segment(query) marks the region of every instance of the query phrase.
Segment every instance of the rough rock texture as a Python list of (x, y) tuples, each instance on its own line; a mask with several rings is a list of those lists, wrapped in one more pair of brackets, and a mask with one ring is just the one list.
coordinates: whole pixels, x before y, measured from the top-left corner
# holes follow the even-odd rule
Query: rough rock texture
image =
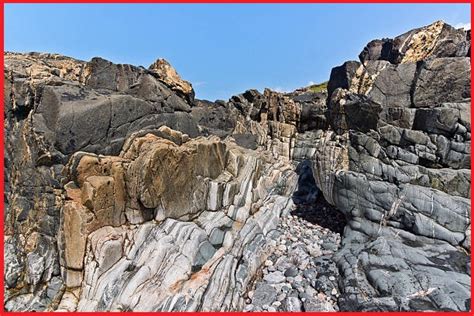
[(149, 70), (173, 90), (182, 96), (186, 97), (189, 102), (193, 102), (195, 94), (191, 84), (189, 82), (182, 79), (181, 78), (173, 67), (164, 59), (159, 59), (149, 66)]
[[(177, 83), (156, 75), (156, 69), (148, 70), (128, 65), (116, 65), (100, 58), (85, 62), (57, 55), (32, 53), (28, 54), (6, 53), (5, 90), (6, 117), (5, 178), (6, 187), (5, 238), (5, 306), (7, 310), (111, 310), (122, 309), (145, 310), (242, 310), (242, 294), (268, 253), (265, 236), (278, 225), (281, 214), (289, 212), (292, 202), (290, 197), (296, 185), (297, 177), (289, 160), (277, 161), (272, 154), (261, 148), (246, 149), (235, 143), (247, 140), (234, 131), (235, 123), (216, 127), (222, 136), (233, 133), (236, 137), (223, 141), (215, 137), (204, 139), (196, 136), (210, 134), (204, 126), (214, 124), (207, 114), (198, 112), (200, 105), (180, 93), (175, 93)], [(149, 251), (162, 251), (163, 262), (150, 263), (157, 283), (168, 274), (170, 295), (137, 304), (110, 301), (111, 292), (91, 293), (89, 285), (112, 287), (123, 274), (111, 267), (122, 258), (127, 262), (148, 259), (144, 242)], [(183, 290), (194, 281), (196, 302), (171, 301), (182, 288), (183, 300), (190, 295)], [(120, 231), (129, 241), (136, 237), (136, 247), (132, 249), (124, 244), (117, 248)], [(136, 269), (127, 268), (131, 278), (150, 268), (137, 264)], [(140, 237), (152, 228), (152, 236), (162, 234), (164, 241), (154, 236), (155, 244)], [(152, 284), (137, 295), (137, 299), (154, 291)], [(173, 253), (182, 266), (177, 270), (178, 263), (167, 259)], [(169, 244), (172, 230), (179, 240)], [(98, 278), (108, 271), (113, 276), (109, 279)], [(189, 234), (179, 238), (185, 226), (189, 228)], [(99, 268), (96, 272), (91, 266), (96, 257)], [(105, 307), (97, 295), (105, 298), (110, 304)], [(171, 247), (169, 251), (162, 249), (163, 241)], [(99, 249), (96, 242), (108, 245)], [(118, 284), (114, 291), (126, 285)], [(238, 280), (228, 277), (237, 274)], [(109, 237), (114, 240), (109, 248)]]
[[(282, 213), (288, 213), (293, 201), (287, 197), (294, 189), (296, 177), (287, 163), (274, 163), (264, 152), (258, 153), (243, 149), (230, 142), (221, 142), (217, 137), (193, 139), (166, 128), (161, 128), (165, 138), (149, 134), (133, 139), (118, 157), (102, 157), (79, 153), (72, 159), (68, 172), (73, 180), (68, 184), (70, 200), (66, 200), (63, 228), (64, 267), (72, 272), (82, 271), (80, 280), (65, 278), (68, 288), (81, 287), (77, 311), (104, 310), (162, 311), (209, 310), (240, 310), (244, 301), (240, 295), (246, 288), (268, 252), (267, 237), (275, 228)], [(67, 301), (59, 303), (59, 309), (70, 310), (71, 302)], [(75, 227), (81, 233), (70, 236), (70, 227)], [(75, 259), (84, 257), (84, 263)]]
[(375, 40), (368, 43), (359, 56), (360, 60), (364, 63), (370, 60), (386, 60), (393, 64), (417, 62), (432, 57), (463, 57), (470, 56), (470, 31), (466, 31), (462, 29), (457, 29), (441, 21), (437, 21), (432, 24), (427, 26), (412, 30), (392, 39)]
[(57, 55), (33, 53), (27, 54), (5, 53), (5, 115), (5, 248), (15, 251), (5, 251), (5, 300), (7, 309), (24, 310), (40, 310), (53, 306), (61, 295), (65, 279), (62, 275), (58, 247), (58, 234), (64, 211), (65, 190), (62, 171), (72, 154), (81, 150), (99, 154), (119, 154), (126, 139), (135, 133), (145, 134), (164, 125), (180, 130), (193, 137), (200, 135), (197, 123), (189, 113), (190, 105), (145, 69), (126, 65), (116, 65), (99, 58), (84, 62)]
[[(5, 153), (5, 274), (5, 309), (11, 311), (237, 311), (245, 310), (288, 311), (354, 310), (367, 311), (431, 310), (464, 311), (470, 309), (470, 253), (471, 249), (470, 172), (470, 31), (457, 30), (441, 21), (396, 37), (369, 42), (360, 55), (360, 62), (347, 62), (333, 69), (326, 91), (314, 93), (305, 88), (289, 93), (249, 90), (226, 101), (195, 100), (192, 86), (161, 58), (149, 68), (115, 64), (98, 57), (86, 62), (58, 55), (5, 53)], [(286, 261), (277, 257), (298, 257)]]
[[(319, 148), (313, 159), (315, 178), (327, 200), (347, 215), (349, 222), (345, 230), (341, 249), (335, 257), (341, 274), (340, 284), (342, 294), (338, 306), (345, 310), (465, 310), (470, 309), (470, 243), (465, 241), (470, 238), (470, 59), (465, 57), (470, 46), (465, 30), (456, 30), (440, 21), (429, 26), (409, 32), (394, 39), (371, 42), (361, 54), (360, 76), (347, 66), (334, 73), (329, 84), (335, 89), (328, 101), (329, 123), (341, 137)], [(344, 77), (351, 78), (350, 83), (340, 81)], [(389, 61), (380, 68), (380, 59)]]

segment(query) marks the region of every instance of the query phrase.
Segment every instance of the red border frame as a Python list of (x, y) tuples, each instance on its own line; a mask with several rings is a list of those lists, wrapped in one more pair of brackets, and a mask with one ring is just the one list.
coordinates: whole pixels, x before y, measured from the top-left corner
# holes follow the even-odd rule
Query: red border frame
[[(459, 3), (467, 3), (471, 4), (471, 25), (474, 8), (472, 0), (457, 0), (453, 1), (433, 0), (419, 0), (415, 1), (405, 0), (392, 1), (388, 0), (342, 0), (338, 1), (310, 0), (298, 0), (294, 1), (282, 0), (209, 0), (202, 1), (196, 0), (173, 0), (169, 1), (141, 0), (135, 2), (127, 0), (77, 0), (73, 1), (55, 0), (32, 0), (28, 1), (16, 0), (1, 0), (2, 4), (0, 10), (0, 18), (2, 22), (1, 45), (2, 51), (4, 51), (4, 5), (10, 3), (27, 3), (31, 4), (44, 3), (61, 3), (65, 4), (70, 3), (148, 3), (347, 3), (383, 3), (387, 4), (394, 3), (446, 3), (450, 4)], [(0, 140), (0, 166), (2, 170), (0, 174), (0, 190), (2, 194), (0, 206), (0, 225), (2, 228), (2, 233), (0, 237), (0, 253), (4, 253), (4, 167), (4, 129), (2, 128), (0, 132), (1, 137)], [(472, 288), (474, 284), (472, 277), (473, 268), (471, 264), (471, 311), (469, 312), (371, 312), (374, 313), (381, 313), (385, 315), (457, 315), (461, 316), (473, 315)], [(1, 273), (0, 282), (0, 315), (34, 315), (37, 313), (31, 312), (6, 312), (4, 309), (4, 255), (0, 256), (0, 269)], [(320, 312), (303, 312), (299, 313), (283, 312), (277, 312), (273, 314), (284, 315), (304, 314), (307, 315), (328, 315), (328, 313)], [(117, 312), (121, 315), (156, 315), (156, 312)], [(187, 312), (188, 315), (215, 315), (219, 312)], [(83, 315), (88, 315), (107, 314), (107, 312), (71, 312)], [(0, 89), (1, 107), (1, 111), (4, 112), (4, 88)], [(362, 315), (367, 312), (338, 312), (347, 315)], [(237, 312), (226, 312), (225, 315), (244, 315), (249, 313)], [(162, 315), (175, 316), (181, 312), (161, 312)], [(254, 312), (250, 315), (268, 315), (268, 312)], [(3, 54), (0, 69), (3, 74), (4, 71), (4, 56)], [(472, 92), (474, 75), (471, 68), (471, 96)], [(72, 314), (68, 312), (54, 312), (55, 315), (61, 315)], [(474, 166), (474, 156), (471, 152), (471, 166)], [(0, 81), (3, 88), (4, 83), (4, 76), (1, 76)], [(471, 184), (471, 199), (474, 194), (474, 189)], [(471, 122), (474, 117), (471, 103)], [(1, 118), (2, 125), (4, 126), (4, 114)], [(471, 61), (474, 55), (471, 50)], [(471, 219), (472, 217), (472, 202), (471, 204)], [(471, 243), (474, 240), (471, 234)], [(471, 251), (471, 263), (473, 257)], [(51, 312), (45, 312), (43, 314), (53, 313)], [(471, 174), (471, 183), (472, 181), (472, 172)]]

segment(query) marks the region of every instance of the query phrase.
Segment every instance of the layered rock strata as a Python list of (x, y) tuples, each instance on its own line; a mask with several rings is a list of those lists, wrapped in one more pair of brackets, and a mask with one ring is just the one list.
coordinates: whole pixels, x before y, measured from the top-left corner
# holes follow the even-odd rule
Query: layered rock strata
[(360, 63), (352, 62), (333, 69), (329, 83), (332, 90), (328, 100), (328, 115), (331, 126), (339, 136), (319, 147), (314, 157), (313, 170), (316, 180), (327, 200), (347, 215), (349, 222), (345, 230), (342, 249), (336, 256), (341, 276), (340, 282), (342, 294), (339, 304), (342, 310), (469, 310), (471, 292), (470, 283), (470, 147), (471, 143), (470, 100), (470, 33), (455, 29), (441, 22), (437, 22), (429, 26), (411, 31), (392, 40), (372, 41), (361, 54)]
[[(256, 310), (429, 310), (464, 311), (470, 309), (470, 158), (470, 31), (458, 30), (440, 21), (393, 38), (371, 41), (356, 60), (334, 68), (325, 92), (302, 89), (289, 93), (249, 90), (226, 101), (196, 100), (190, 83), (182, 79), (167, 61), (159, 59), (148, 68), (114, 64), (98, 57), (86, 62), (58, 55), (5, 53), (4, 91), (5, 117), (5, 250), (4, 254), (5, 308), (11, 311), (241, 311), (253, 301), (249, 296), (295, 285), (283, 299), (265, 308), (256, 306)], [(285, 274), (287, 267), (275, 257), (294, 249), (306, 249), (299, 254), (313, 264), (319, 260), (307, 235), (296, 236), (305, 225), (316, 233), (341, 234), (341, 247), (337, 238), (332, 238), (335, 248), (324, 241), (330, 251), (323, 255), (327, 271), (320, 265), (309, 266), (316, 273), (301, 276), (304, 286)], [(324, 203), (333, 205), (323, 209), (344, 214), (345, 219), (327, 215), (346, 226), (342, 232), (336, 224), (331, 232), (287, 214), (309, 214), (319, 220)], [(280, 271), (284, 278), (268, 287), (264, 277)], [(324, 275), (331, 277), (330, 283), (319, 279)], [(293, 201), (307, 211), (296, 210)], [(283, 241), (287, 250), (277, 250)], [(309, 180), (318, 188), (306, 187)], [(324, 285), (331, 284), (328, 294)]]

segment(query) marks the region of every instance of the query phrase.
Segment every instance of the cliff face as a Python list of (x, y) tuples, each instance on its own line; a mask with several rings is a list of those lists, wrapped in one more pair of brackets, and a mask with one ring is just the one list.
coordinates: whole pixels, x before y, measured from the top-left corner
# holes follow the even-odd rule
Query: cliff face
[[(343, 247), (335, 257), (341, 274), (343, 295), (339, 302), (341, 308), (369, 310), (406, 310), (419, 309), (464, 310), (470, 307), (470, 141), (471, 137), (470, 106), (470, 35), (437, 21), (429, 26), (409, 32), (394, 39), (370, 42), (360, 55), (361, 63), (347, 63), (332, 70), (330, 84), (333, 91), (328, 101), (329, 123), (342, 140), (327, 141), (314, 156), (313, 171), (327, 200), (348, 216), (349, 222), (344, 233)], [(326, 162), (329, 152), (343, 162), (329, 166)], [(331, 179), (330, 185), (324, 180), (322, 174)]]
[[(323, 265), (298, 267), (305, 279), (299, 283), (286, 270), (282, 280), (276, 280), (278, 265), (260, 281), (263, 266), (271, 266), (267, 259), (299, 247), (293, 226), (303, 223), (286, 216), (304, 201), (307, 213), (316, 217), (322, 208), (308, 206), (318, 202), (331, 204), (323, 209), (343, 212), (346, 224), (340, 246), (324, 254), (335, 267), (330, 298), (339, 310), (466, 310), (470, 309), (470, 33), (440, 22), (388, 39), (371, 41), (360, 54), (360, 62), (351, 61), (333, 69), (326, 93), (300, 90), (287, 94), (249, 90), (226, 101), (209, 102), (195, 99), (192, 87), (165, 60), (159, 60), (147, 68), (116, 64), (95, 57), (89, 63), (58, 55), (5, 53), (5, 306), (6, 310), (127, 311), (217, 311), (249, 309), (249, 301), (256, 311), (275, 293), (272, 307), (281, 310), (332, 310), (320, 301), (322, 290)], [(306, 252), (294, 252), (312, 261), (323, 255), (316, 244), (303, 238)], [(282, 248), (274, 243), (286, 228), (290, 244)], [(322, 196), (315, 202), (316, 189), (306, 189), (307, 182), (317, 186)], [(294, 290), (284, 291), (285, 283)]]

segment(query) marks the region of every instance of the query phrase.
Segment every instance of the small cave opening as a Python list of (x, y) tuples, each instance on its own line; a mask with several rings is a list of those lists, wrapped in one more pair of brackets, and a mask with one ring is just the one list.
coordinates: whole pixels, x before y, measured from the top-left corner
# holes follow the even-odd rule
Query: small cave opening
[(298, 175), (298, 186), (292, 197), (294, 203), (296, 207), (291, 213), (291, 215), (297, 216), (313, 224), (315, 224), (328, 229), (336, 233), (342, 234), (347, 223), (345, 215), (327, 202), (324, 197), (324, 196), (317, 186), (313, 176), (311, 162), (310, 160), (304, 160), (298, 164), (296, 171)]

